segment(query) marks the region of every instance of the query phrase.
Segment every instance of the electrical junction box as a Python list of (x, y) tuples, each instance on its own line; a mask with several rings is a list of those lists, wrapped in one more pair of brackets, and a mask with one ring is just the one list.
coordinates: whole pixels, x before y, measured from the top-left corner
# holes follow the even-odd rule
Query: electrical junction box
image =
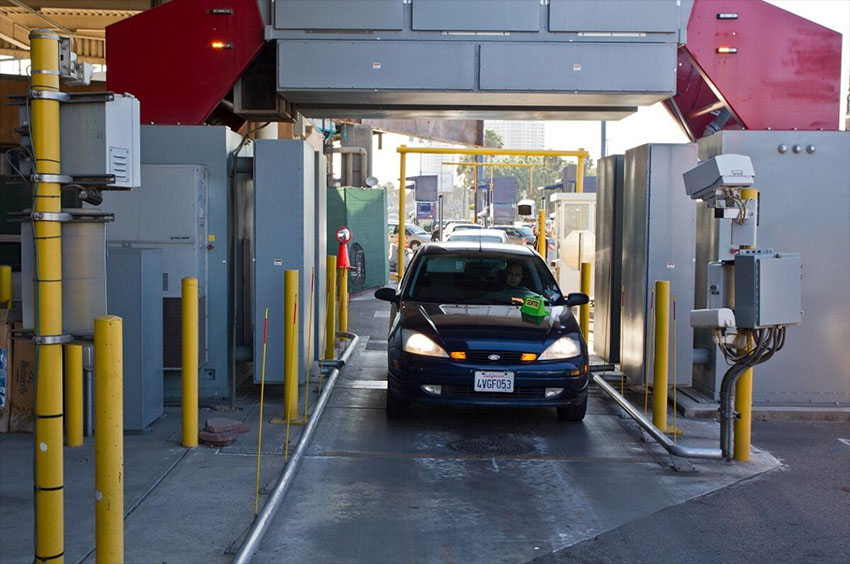
[(801, 320), (802, 300), (802, 268), (800, 255), (793, 253), (776, 253), (769, 249), (739, 251), (735, 258), (734, 283), (735, 316), (738, 328), (754, 329), (771, 326), (799, 324)]
[(60, 107), (61, 173), (72, 177), (114, 175), (115, 182), (107, 186), (114, 189), (131, 189), (141, 186), (140, 137), (140, 101), (129, 94), (114, 94), (114, 100), (105, 101), (62, 103)]

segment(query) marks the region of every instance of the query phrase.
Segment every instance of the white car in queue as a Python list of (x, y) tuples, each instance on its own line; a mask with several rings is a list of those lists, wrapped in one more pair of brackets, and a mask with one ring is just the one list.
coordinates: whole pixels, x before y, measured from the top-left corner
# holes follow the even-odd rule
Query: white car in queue
[(509, 239), (504, 231), (493, 229), (474, 229), (455, 231), (448, 237), (448, 242), (457, 242), (461, 241), (468, 242), (493, 243), (510, 243)]

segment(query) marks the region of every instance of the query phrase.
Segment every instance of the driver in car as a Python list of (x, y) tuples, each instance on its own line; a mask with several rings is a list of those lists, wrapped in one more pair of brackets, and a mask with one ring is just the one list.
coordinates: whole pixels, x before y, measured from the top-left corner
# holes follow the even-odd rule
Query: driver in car
[(523, 277), (523, 268), (518, 262), (509, 262), (506, 267), (505, 274), (505, 289), (511, 289), (520, 287)]

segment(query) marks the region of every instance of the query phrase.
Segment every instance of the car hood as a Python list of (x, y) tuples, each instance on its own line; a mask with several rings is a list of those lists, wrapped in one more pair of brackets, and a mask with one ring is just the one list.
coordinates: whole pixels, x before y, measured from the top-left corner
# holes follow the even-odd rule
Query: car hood
[(547, 316), (535, 318), (522, 314), (520, 305), (469, 305), (404, 302), (401, 307), (402, 327), (426, 334), (449, 350), (517, 350), (540, 353), (553, 341), (569, 333), (579, 333), (579, 328), (569, 308), (562, 306), (547, 307)]

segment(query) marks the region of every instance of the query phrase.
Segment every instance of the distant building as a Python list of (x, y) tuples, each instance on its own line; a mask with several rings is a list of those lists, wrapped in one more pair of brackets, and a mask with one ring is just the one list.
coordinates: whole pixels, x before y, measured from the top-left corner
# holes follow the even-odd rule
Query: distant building
[(484, 126), (485, 131), (492, 130), (502, 138), (504, 148), (513, 149), (544, 150), (545, 141), (545, 122), (539, 121), (485, 121)]

